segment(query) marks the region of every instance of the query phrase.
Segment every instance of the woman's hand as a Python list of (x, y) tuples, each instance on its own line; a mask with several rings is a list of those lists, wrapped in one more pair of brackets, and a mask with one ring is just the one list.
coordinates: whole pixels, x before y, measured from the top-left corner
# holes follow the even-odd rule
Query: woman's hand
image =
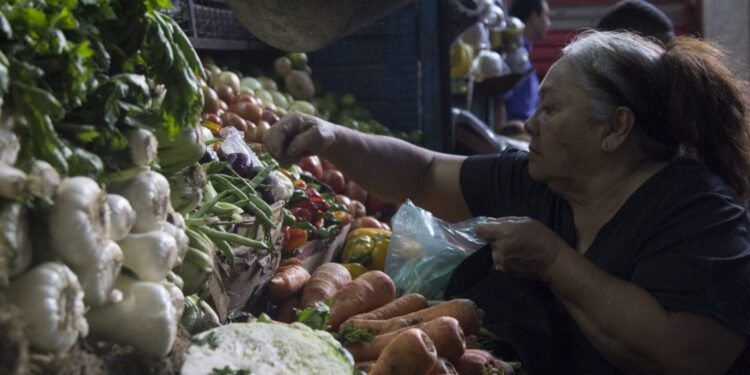
[(300, 158), (307, 155), (314, 155), (323, 153), (335, 140), (334, 130), (336, 126), (328, 122), (314, 116), (298, 113), (290, 113), (281, 119), (269, 129), (263, 138), (263, 142), (267, 151), (275, 158), (284, 163), (296, 162)]
[(505, 217), (496, 219), (489, 223), (476, 225), (475, 230), (476, 234), (490, 244), (493, 250), (492, 255), (496, 270), (504, 271), (524, 277), (545, 281), (548, 277), (547, 273), (560, 251), (568, 245), (556, 234), (542, 223), (527, 217)]

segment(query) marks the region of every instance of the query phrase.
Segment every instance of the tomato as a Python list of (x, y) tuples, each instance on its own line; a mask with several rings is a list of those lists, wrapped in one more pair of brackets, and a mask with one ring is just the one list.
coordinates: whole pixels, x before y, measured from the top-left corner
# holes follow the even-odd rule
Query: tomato
[(320, 158), (324, 170), (337, 169), (337, 168), (333, 163), (328, 160), (324, 158)]
[(308, 233), (304, 229), (284, 227), (282, 230), (284, 235), (282, 247), (282, 251), (287, 252), (295, 249), (303, 245), (307, 241), (308, 237)]
[(344, 206), (348, 208), (351, 204), (351, 199), (345, 195), (343, 195), (339, 194), (335, 196), (335, 203)]
[(328, 185), (335, 193), (340, 194), (344, 192), (346, 187), (346, 184), (344, 176), (341, 171), (333, 169), (324, 170), (321, 181)]
[(269, 125), (273, 125), (279, 120), (279, 116), (273, 112), (269, 110), (263, 112), (262, 116), (262, 120), (267, 122)]
[(203, 112), (215, 114), (220, 109), (219, 98), (216, 92), (208, 86), (204, 86), (203, 89), (204, 101)]
[(318, 156), (312, 155), (310, 156), (302, 157), (298, 163), (299, 166), (304, 170), (312, 174), (313, 177), (317, 179), (321, 179), (323, 175), (323, 170), (322, 165)]
[(356, 218), (362, 217), (366, 215), (366, 208), (363, 203), (357, 200), (351, 200), (351, 202), (349, 206), (350, 213)]
[(373, 217), (369, 216), (364, 216), (356, 218), (352, 223), (351, 229), (362, 228), (382, 228), (380, 221)]
[(363, 203), (367, 201), (368, 192), (365, 190), (352, 180), (348, 180), (346, 187), (346, 191), (345, 194), (353, 200), (356, 200)]
[(232, 112), (226, 112), (222, 117), (223, 127), (234, 127), (238, 130), (244, 132), (248, 130), (248, 126), (246, 121), (240, 116)]
[(247, 121), (250, 121), (256, 124), (261, 120), (262, 116), (262, 110), (259, 106), (249, 102), (243, 101), (238, 101), (230, 105), (228, 110), (237, 114)]
[(257, 133), (258, 138), (258, 142), (262, 142), (264, 136), (270, 128), (270, 126), (267, 122), (260, 120), (257, 124), (257, 129), (258, 135)]
[(352, 215), (349, 213), (345, 211), (335, 211), (333, 212), (335, 220), (339, 223), (346, 224), (352, 221), (353, 219)]
[(246, 93), (238, 95), (237, 95), (234, 102), (236, 103), (239, 102), (247, 102), (256, 105), (260, 106), (261, 102), (254, 96), (250, 94)]
[(233, 103), (235, 96), (235, 92), (232, 87), (225, 85), (218, 84), (214, 88), (219, 98), (226, 103)]

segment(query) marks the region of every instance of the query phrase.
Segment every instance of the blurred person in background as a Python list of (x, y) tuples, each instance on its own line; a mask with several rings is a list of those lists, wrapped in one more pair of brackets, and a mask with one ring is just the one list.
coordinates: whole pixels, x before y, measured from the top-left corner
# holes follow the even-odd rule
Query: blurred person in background
[[(539, 79), (530, 60), (526, 62), (526, 71), (531, 70), (530, 74), (511, 91), (496, 100), (495, 121), (495, 131), (503, 135), (516, 136), (524, 140), (523, 122), (531, 116), (539, 103)], [(551, 23), (548, 4), (546, 0), (513, 0), (508, 9), (508, 14), (523, 21), (525, 25), (522, 38), (522, 45), (530, 54), (533, 47), (533, 43), (542, 40), (548, 33)]]
[(675, 37), (674, 28), (670, 19), (660, 9), (648, 2), (641, 0), (622, 0), (608, 9), (595, 26), (596, 30), (607, 31), (628, 31), (633, 32), (645, 37), (655, 38), (665, 45)]

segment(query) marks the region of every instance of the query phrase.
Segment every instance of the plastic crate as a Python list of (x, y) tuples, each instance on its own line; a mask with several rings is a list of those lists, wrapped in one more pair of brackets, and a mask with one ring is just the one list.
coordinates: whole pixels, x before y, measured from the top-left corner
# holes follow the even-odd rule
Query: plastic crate
[(360, 104), (369, 110), (375, 119), (392, 130), (410, 131), (420, 129), (420, 103), (419, 66), (416, 6), (410, 5), (383, 19), (350, 35), (323, 49), (309, 53), (314, 79), (320, 83), (323, 90), (341, 93), (352, 93)]
[(189, 37), (196, 38), (224, 40), (257, 40), (235, 17), (233, 12), (223, 0), (173, 0), (174, 8), (165, 12), (177, 21)]

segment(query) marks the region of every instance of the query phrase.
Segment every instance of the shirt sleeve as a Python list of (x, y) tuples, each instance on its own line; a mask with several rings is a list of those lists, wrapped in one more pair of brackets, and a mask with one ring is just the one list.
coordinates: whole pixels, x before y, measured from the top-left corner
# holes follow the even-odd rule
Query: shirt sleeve
[(654, 226), (639, 257), (635, 260), (632, 281), (651, 293), (669, 310), (695, 313), (715, 318), (730, 328), (750, 334), (750, 242), (748, 238), (748, 219), (745, 209), (726, 195), (713, 191), (695, 194), (686, 199), (666, 205), (672, 212)]
[(531, 202), (531, 196), (543, 189), (543, 185), (532, 180), (528, 173), (528, 162), (526, 153), (515, 149), (509, 149), (498, 154), (472, 156), (466, 159), (461, 167), (460, 180), (462, 193), (469, 208), (474, 216), (488, 216), (492, 217), (513, 216), (526, 216)]

